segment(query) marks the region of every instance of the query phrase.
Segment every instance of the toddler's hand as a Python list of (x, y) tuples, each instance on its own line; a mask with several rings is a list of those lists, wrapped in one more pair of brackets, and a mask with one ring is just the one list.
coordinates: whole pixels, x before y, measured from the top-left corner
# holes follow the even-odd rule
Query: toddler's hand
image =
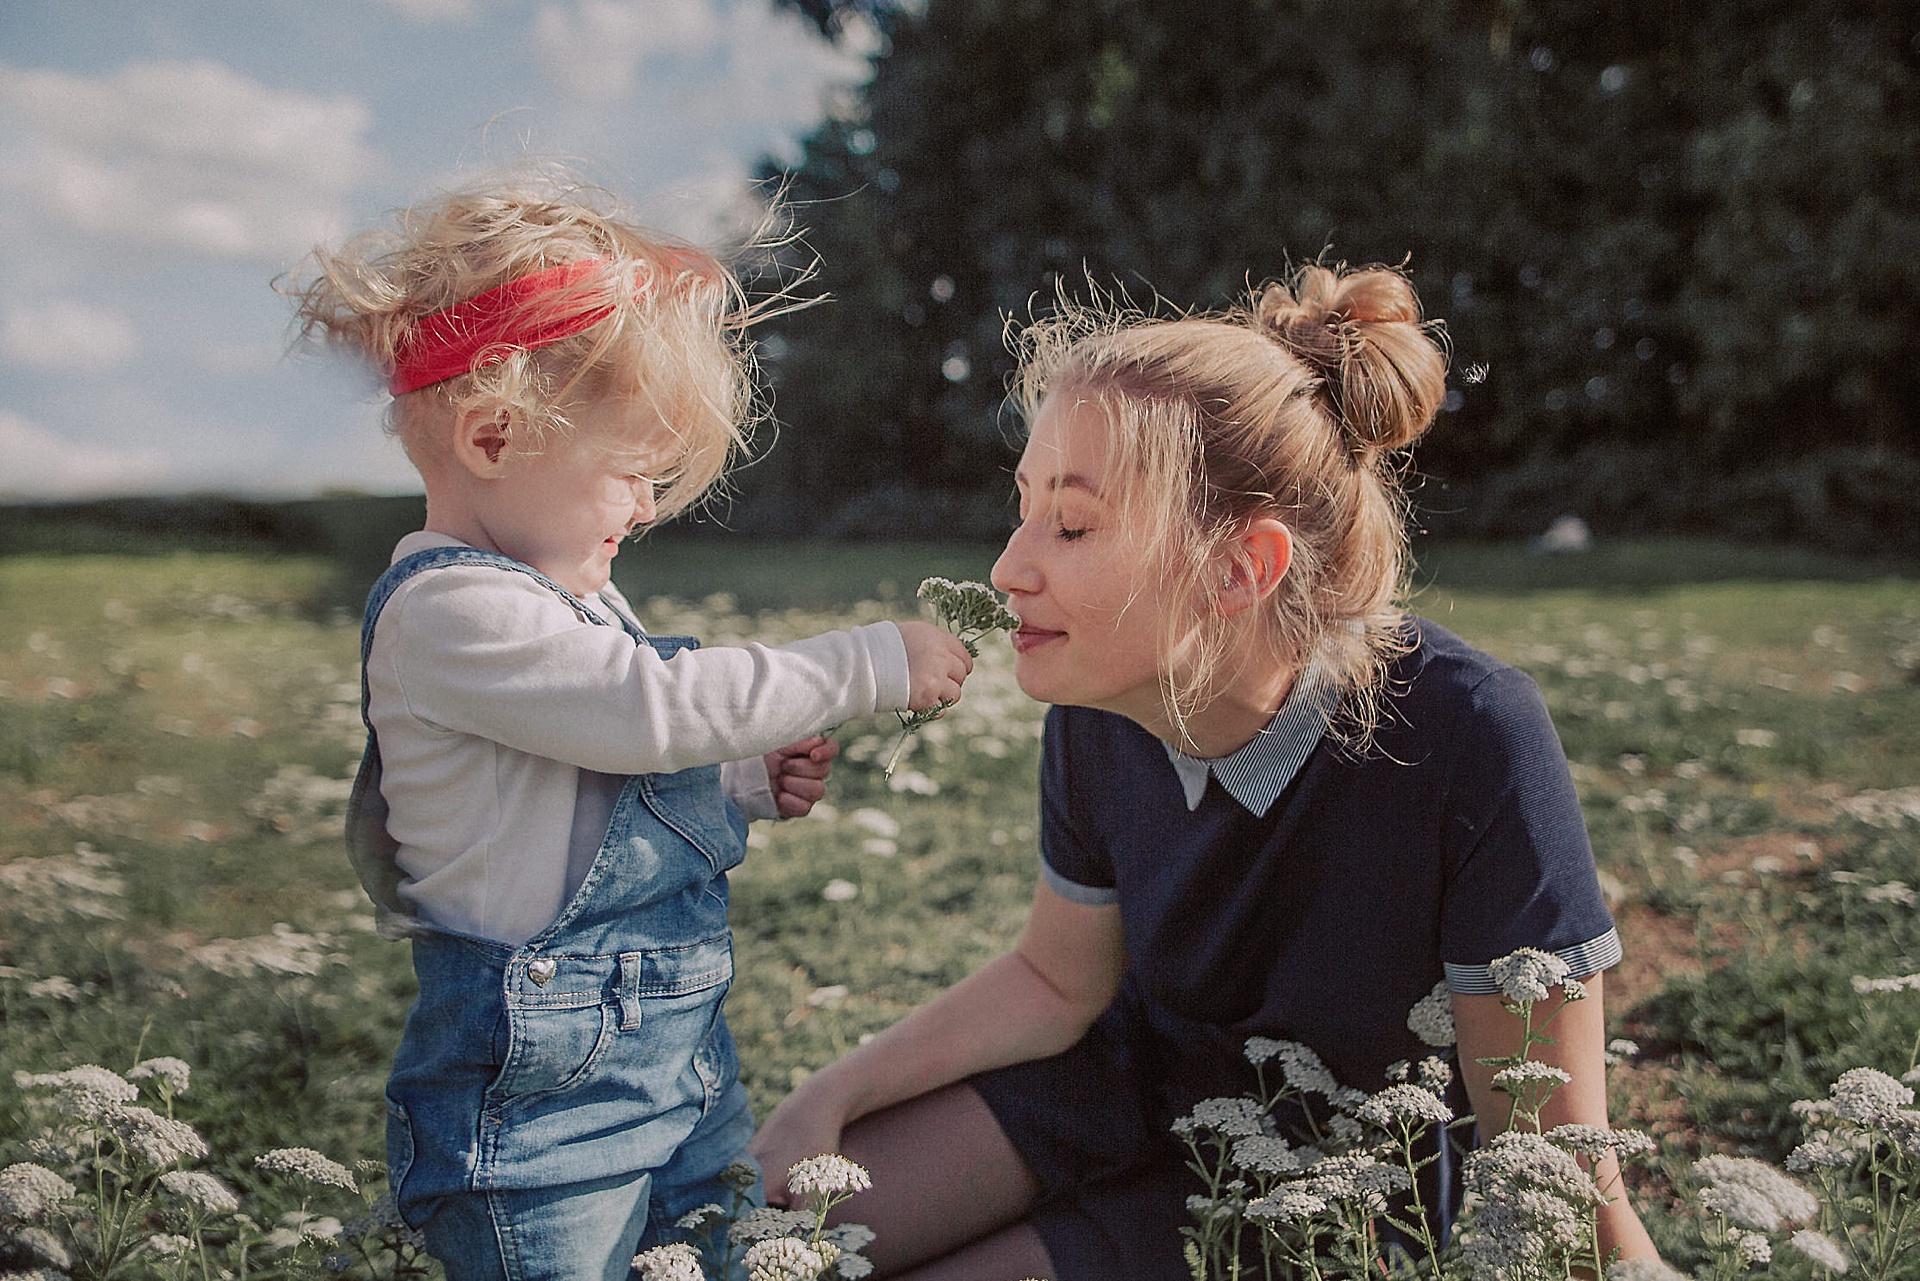
[(840, 752), (837, 740), (821, 736), (813, 736), (767, 753), (764, 758), (771, 788), (779, 815), (782, 819), (804, 817), (824, 795), (832, 760)]
[(917, 712), (957, 701), (961, 693), (961, 685), (974, 666), (972, 657), (957, 636), (935, 625), (918, 620), (897, 623), (906, 647), (909, 672), (909, 710)]

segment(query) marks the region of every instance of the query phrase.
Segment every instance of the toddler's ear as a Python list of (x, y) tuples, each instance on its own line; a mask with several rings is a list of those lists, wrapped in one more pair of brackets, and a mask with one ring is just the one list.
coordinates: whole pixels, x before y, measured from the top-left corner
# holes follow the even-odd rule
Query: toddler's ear
[(511, 449), (513, 416), (505, 407), (475, 406), (458, 411), (454, 427), (453, 452), (467, 470), (481, 479), (490, 479), (503, 473)]

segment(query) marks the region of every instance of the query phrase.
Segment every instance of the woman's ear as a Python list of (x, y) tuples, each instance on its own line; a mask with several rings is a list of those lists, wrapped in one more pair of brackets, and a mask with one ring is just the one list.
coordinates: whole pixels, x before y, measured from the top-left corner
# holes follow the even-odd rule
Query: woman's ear
[(505, 406), (474, 406), (459, 410), (455, 420), (452, 452), (466, 470), (480, 479), (494, 479), (504, 473), (511, 450), (513, 415)]
[(1270, 517), (1254, 519), (1229, 545), (1218, 596), (1219, 606), (1222, 615), (1231, 616), (1242, 612), (1270, 596), (1284, 579), (1291, 562), (1291, 534), (1285, 523)]

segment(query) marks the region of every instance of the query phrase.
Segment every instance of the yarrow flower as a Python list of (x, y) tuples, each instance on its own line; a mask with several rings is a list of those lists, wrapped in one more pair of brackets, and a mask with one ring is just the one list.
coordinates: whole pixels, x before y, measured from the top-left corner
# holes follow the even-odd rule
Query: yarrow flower
[(191, 1073), (191, 1066), (177, 1057), (162, 1056), (142, 1061), (127, 1073), (127, 1080), (134, 1081), (153, 1079), (161, 1081), (165, 1089), (174, 1096), (184, 1095), (187, 1091)]
[(1844, 1275), (1849, 1269), (1849, 1262), (1838, 1243), (1823, 1233), (1810, 1229), (1802, 1229), (1792, 1234), (1788, 1243), (1799, 1253), (1816, 1264), (1840, 1275)]
[(205, 1140), (188, 1124), (159, 1114), (145, 1107), (131, 1106), (118, 1109), (106, 1119), (128, 1152), (138, 1160), (155, 1167), (167, 1166), (183, 1160), (195, 1160), (208, 1156), (209, 1148)]
[(780, 1209), (772, 1207), (756, 1207), (745, 1212), (729, 1228), (728, 1239), (731, 1244), (740, 1245), (802, 1233), (810, 1233), (816, 1224), (816, 1215), (805, 1211)]
[(822, 1154), (795, 1163), (788, 1171), (788, 1189), (795, 1196), (833, 1198), (868, 1190), (871, 1186), (870, 1173), (856, 1163), (837, 1154)]
[(1561, 1068), (1535, 1060), (1523, 1060), (1518, 1063), (1508, 1065), (1494, 1074), (1491, 1083), (1494, 1088), (1513, 1094), (1522, 1093), (1531, 1082), (1549, 1081), (1561, 1085), (1571, 1084), (1572, 1076)]
[(58, 1269), (71, 1269), (72, 1257), (65, 1244), (51, 1232), (42, 1227), (28, 1227), (12, 1233), (12, 1244), (30, 1251), (34, 1256)]
[(34, 1074), (16, 1070), (14, 1077), (15, 1085), (22, 1090), (37, 1089), (52, 1090), (68, 1115), (86, 1122), (97, 1121), (122, 1105), (132, 1102), (138, 1095), (138, 1088), (115, 1073), (97, 1065), (87, 1064), (53, 1073)]
[(160, 1257), (168, 1258), (185, 1256), (193, 1249), (193, 1242), (186, 1237), (178, 1234), (157, 1234), (149, 1237), (146, 1244), (148, 1250)]
[(1772, 1250), (1770, 1240), (1762, 1233), (1735, 1229), (1728, 1232), (1728, 1239), (1740, 1260), (1750, 1266), (1757, 1267), (1771, 1262)]
[(1566, 983), (1570, 972), (1567, 962), (1555, 954), (1532, 948), (1522, 948), (1489, 963), (1489, 973), (1505, 998), (1516, 1003), (1530, 1003), (1545, 1000), (1552, 986)]
[(1446, 1124), (1453, 1120), (1453, 1111), (1429, 1089), (1412, 1085), (1392, 1085), (1373, 1096), (1357, 1108), (1355, 1113), (1360, 1119), (1383, 1129), (1391, 1129), (1400, 1124), (1415, 1127)]
[(345, 1167), (311, 1148), (295, 1147), (273, 1150), (256, 1157), (256, 1167), (269, 1172), (294, 1176), (316, 1184), (337, 1187), (347, 1191), (358, 1192), (358, 1184), (351, 1172)]
[(241, 1204), (236, 1194), (216, 1177), (202, 1171), (170, 1171), (161, 1175), (159, 1182), (166, 1191), (207, 1211), (219, 1214), (234, 1212)]
[(1452, 1009), (1452, 993), (1443, 980), (1411, 1008), (1406, 1025), (1424, 1044), (1437, 1047), (1446, 1047), (1455, 1044), (1456, 1033)]
[(1650, 1151), (1657, 1145), (1652, 1137), (1640, 1131), (1613, 1129), (1609, 1127), (1580, 1124), (1563, 1124), (1546, 1132), (1545, 1137), (1557, 1146), (1590, 1159), (1598, 1159), (1610, 1152), (1628, 1156)]
[(725, 1218), (726, 1212), (723, 1207), (715, 1203), (708, 1203), (684, 1214), (676, 1221), (676, 1227), (685, 1231), (700, 1231)]
[(1860, 994), (1887, 993), (1908, 990), (1920, 991), (1920, 972), (1892, 978), (1873, 978), (1857, 975), (1852, 977), (1851, 984), (1855, 992)]
[(1612, 1264), (1606, 1271), (1607, 1281), (1690, 1281), (1685, 1275), (1659, 1259), (1622, 1259)]
[(797, 1238), (784, 1237), (758, 1242), (748, 1249), (742, 1261), (750, 1281), (813, 1281), (832, 1264), (838, 1253), (836, 1248), (823, 1241), (811, 1245)]
[(37, 1220), (60, 1203), (77, 1195), (77, 1189), (49, 1168), (33, 1163), (22, 1162), (9, 1165), (0, 1171), (0, 1215), (25, 1220)]
[(1306, 1168), (1301, 1156), (1292, 1149), (1286, 1140), (1274, 1135), (1258, 1134), (1240, 1138), (1233, 1145), (1230, 1158), (1232, 1165), (1238, 1169), (1272, 1175), (1296, 1173)]
[(1819, 1212), (1819, 1201), (1806, 1189), (1766, 1163), (1752, 1158), (1715, 1155), (1702, 1158), (1692, 1166), (1692, 1177), (1709, 1185), (1699, 1196), (1700, 1205), (1743, 1228), (1759, 1232), (1776, 1232), (1789, 1224), (1807, 1221)]
[(642, 1281), (706, 1281), (706, 1275), (698, 1252), (689, 1243), (677, 1242), (652, 1248), (635, 1256), (631, 1262)]
[(1843, 1073), (1830, 1089), (1829, 1094), (1834, 1108), (1842, 1117), (1863, 1124), (1876, 1124), (1889, 1119), (1898, 1109), (1906, 1107), (1914, 1101), (1914, 1091), (1885, 1073), (1871, 1068), (1853, 1068)]
[(1227, 1137), (1243, 1137), (1265, 1133), (1266, 1114), (1255, 1100), (1243, 1097), (1205, 1099), (1196, 1104), (1189, 1114), (1175, 1121), (1171, 1128), (1175, 1134), (1188, 1138), (1204, 1131)]

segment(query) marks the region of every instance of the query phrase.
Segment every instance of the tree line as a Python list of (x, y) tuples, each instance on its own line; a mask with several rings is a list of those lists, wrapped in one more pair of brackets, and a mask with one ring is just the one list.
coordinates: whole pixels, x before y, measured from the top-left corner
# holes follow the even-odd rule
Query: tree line
[(862, 534), (988, 533), (1004, 527), (1014, 420), (1004, 402), (1007, 323), (1046, 307), (1057, 288), (1121, 287), (1137, 304), (1218, 307), (1307, 260), (1402, 263), (1451, 338), (1454, 366), (1447, 411), (1415, 455), (1418, 518), (1434, 532), (1516, 535), (1572, 511), (1603, 532), (1692, 531), (1920, 549), (1920, 6), (1899, 0), (1304, 0), (791, 0), (831, 33), (856, 10), (884, 33), (870, 82), (832, 109), (792, 167), (765, 170), (785, 187), (829, 302), (769, 322), (760, 345), (782, 429), (770, 455), (743, 474), (735, 528)]

